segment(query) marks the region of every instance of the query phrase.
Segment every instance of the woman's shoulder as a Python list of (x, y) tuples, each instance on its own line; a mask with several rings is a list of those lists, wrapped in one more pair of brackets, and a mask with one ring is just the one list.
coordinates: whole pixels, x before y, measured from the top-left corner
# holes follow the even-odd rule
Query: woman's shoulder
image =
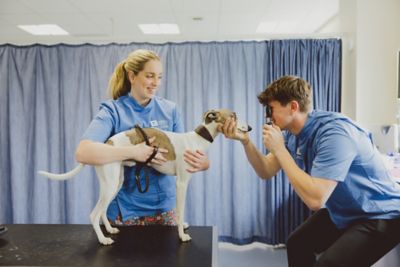
[(111, 109), (117, 109), (126, 105), (130, 100), (129, 101), (129, 96), (125, 95), (127, 96), (122, 96), (116, 99), (109, 99), (103, 100), (100, 104), (101, 107), (103, 107)]
[(108, 99), (106, 100), (101, 101), (100, 105), (100, 109), (105, 109), (111, 111), (115, 110), (120, 104), (117, 98), (117, 100), (109, 99)]
[(170, 100), (163, 98), (164, 97), (155, 96), (153, 99), (155, 102), (156, 103), (160, 106), (166, 108), (171, 108), (176, 109), (176, 103)]

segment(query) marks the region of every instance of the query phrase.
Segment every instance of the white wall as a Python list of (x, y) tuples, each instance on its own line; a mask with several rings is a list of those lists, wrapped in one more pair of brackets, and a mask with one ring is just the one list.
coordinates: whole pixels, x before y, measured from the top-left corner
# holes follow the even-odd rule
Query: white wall
[(342, 83), (343, 87), (342, 102), (342, 111), (349, 116), (363, 124), (378, 123), (390, 124), (396, 122), (397, 102), (397, 55), (400, 48), (400, 32), (397, 27), (400, 23), (400, 1), (396, 0), (340, 0), (340, 24), (343, 42), (343, 68)]
[[(397, 104), (397, 55), (400, 50), (400, 0), (340, 0), (339, 22), (337, 31), (343, 42), (342, 79), (342, 112), (363, 124), (391, 124), (396, 122)], [(395, 266), (400, 266), (400, 244), (374, 265), (374, 267)]]
[[(397, 104), (397, 55), (400, 50), (400, 32), (399, 28), (400, 22), (400, 1), (396, 0), (340, 0), (340, 29), (343, 45), (342, 86), (342, 112), (363, 124), (390, 124), (396, 122)], [(400, 244), (373, 266), (375, 267), (392, 266), (399, 266)]]
[(353, 0), (340, 0), (340, 9), (339, 16), (340, 22), (339, 27), (337, 30), (342, 39), (342, 88), (341, 111), (353, 119), (357, 118), (356, 117), (356, 57), (357, 53), (356, 48), (356, 19), (357, 21), (356, 13), (357, 1)]

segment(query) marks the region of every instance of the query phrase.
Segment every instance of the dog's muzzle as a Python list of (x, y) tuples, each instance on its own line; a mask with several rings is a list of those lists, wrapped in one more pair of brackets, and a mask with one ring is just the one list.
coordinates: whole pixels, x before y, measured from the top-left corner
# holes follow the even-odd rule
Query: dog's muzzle
[(243, 132), (250, 132), (252, 129), (253, 128), (249, 125), (238, 120), (237, 123), (237, 129)]

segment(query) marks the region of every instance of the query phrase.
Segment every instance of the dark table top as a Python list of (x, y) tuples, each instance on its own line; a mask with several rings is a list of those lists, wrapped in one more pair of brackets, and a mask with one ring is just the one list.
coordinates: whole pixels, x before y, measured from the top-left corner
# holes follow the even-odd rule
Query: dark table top
[(192, 238), (191, 242), (181, 243), (178, 236), (176, 227), (170, 226), (127, 226), (119, 227), (120, 233), (111, 237), (116, 241), (113, 245), (105, 246), (99, 244), (91, 225), (23, 224), (6, 225), (8, 231), (0, 236), (0, 266), (111, 266), (170, 267), (177, 267), (184, 266), (197, 267), (217, 266), (217, 239), (215, 227), (208, 227), (190, 226), (188, 232)]

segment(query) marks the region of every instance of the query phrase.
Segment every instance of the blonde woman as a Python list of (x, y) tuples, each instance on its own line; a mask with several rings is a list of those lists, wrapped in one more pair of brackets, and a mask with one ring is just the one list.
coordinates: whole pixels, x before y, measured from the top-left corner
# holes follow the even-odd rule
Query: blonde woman
[[(103, 144), (108, 138), (120, 132), (131, 128), (136, 124), (142, 127), (153, 127), (174, 132), (183, 132), (182, 122), (174, 102), (155, 96), (161, 82), (163, 71), (162, 64), (158, 55), (153, 51), (139, 49), (129, 54), (127, 58), (117, 65), (110, 81), (109, 87), (112, 99), (101, 103), (100, 110), (85, 132), (76, 150), (76, 158), (78, 162), (94, 165), (129, 159), (141, 162), (146, 161), (153, 152), (153, 148), (143, 143), (130, 147), (116, 147)], [(149, 190), (145, 193), (140, 193), (134, 182), (135, 167), (125, 167), (125, 183), (115, 198), (110, 204), (107, 213), (107, 218), (115, 225), (145, 225), (152, 224), (175, 225), (176, 221), (175, 211), (176, 195), (174, 178), (160, 173), (153, 169), (149, 169)], [(201, 151), (185, 151), (185, 160), (192, 167), (187, 171), (194, 172), (208, 169), (209, 163), (207, 156)], [(153, 164), (160, 164), (166, 161), (162, 154), (168, 151), (160, 149), (152, 161)]]

